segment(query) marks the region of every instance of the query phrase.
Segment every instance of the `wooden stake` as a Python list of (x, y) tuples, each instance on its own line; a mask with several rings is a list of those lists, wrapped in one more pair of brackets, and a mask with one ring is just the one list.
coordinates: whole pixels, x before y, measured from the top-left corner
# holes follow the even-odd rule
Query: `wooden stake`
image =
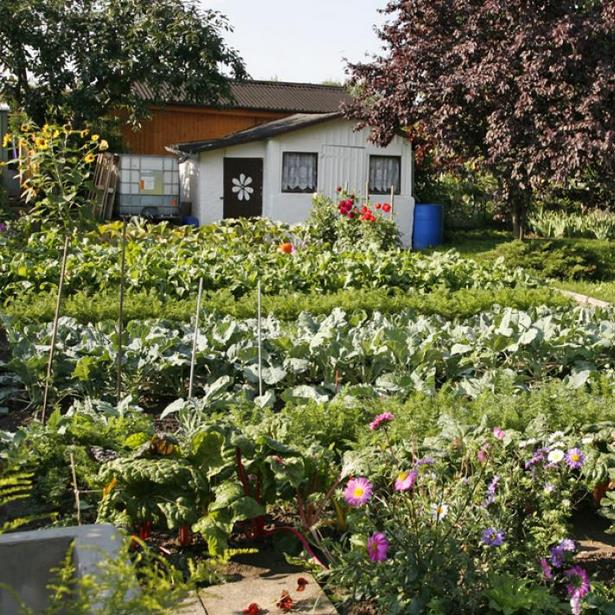
[(365, 186), (365, 194), (366, 204), (369, 204), (369, 180), (367, 180)]
[(261, 283), (262, 282), (258, 281), (257, 286), (257, 333), (258, 355), (258, 375), (259, 393), (259, 397), (263, 395), (262, 376), (262, 340), (261, 317)]
[(193, 395), (194, 376), (196, 359), (197, 344), (197, 340), (199, 332), (199, 320), (201, 308), (203, 287), (203, 278), (201, 277), (199, 281), (195, 319), (195, 324), (193, 342), (190, 371), (188, 399), (192, 399)]
[(394, 190), (394, 185), (391, 185), (391, 193), (390, 197), (391, 203), (390, 202), (391, 208), (390, 214), (392, 220), (393, 219), (394, 213), (394, 200), (395, 194)]
[(48, 397), (52, 371), (52, 367), (54, 356), (57, 337), (58, 324), (60, 313), (66, 266), (70, 237), (67, 233), (64, 245), (62, 258), (59, 284), (52, 331), (52, 336), (48, 359), (47, 369), (45, 383), (43, 402), (41, 413), (41, 419), (44, 424), (46, 417), (46, 413), (48, 402)]
[(73, 486), (73, 490), (76, 504), (77, 516), (77, 520), (79, 527), (81, 524), (81, 516), (80, 497), (80, 493), (78, 487), (75, 468), (74, 457), (72, 451), (70, 454), (70, 460), (72, 476)]
[(122, 371), (123, 349), (122, 341), (123, 333), (123, 317), (124, 295), (125, 263), (127, 231), (127, 219), (125, 218), (123, 223), (121, 255), (120, 282), (119, 304), (118, 323), (118, 343), (117, 366), (116, 393), (117, 403), (119, 404), (121, 400), (122, 388)]

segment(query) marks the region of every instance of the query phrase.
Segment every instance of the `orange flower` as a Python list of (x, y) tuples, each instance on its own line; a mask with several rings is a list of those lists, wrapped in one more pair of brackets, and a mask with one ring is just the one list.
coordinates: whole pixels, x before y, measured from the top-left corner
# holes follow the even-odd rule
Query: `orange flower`
[(293, 243), (285, 242), (278, 246), (278, 252), (285, 254), (290, 254), (295, 251), (294, 250), (294, 246), (291, 244)]

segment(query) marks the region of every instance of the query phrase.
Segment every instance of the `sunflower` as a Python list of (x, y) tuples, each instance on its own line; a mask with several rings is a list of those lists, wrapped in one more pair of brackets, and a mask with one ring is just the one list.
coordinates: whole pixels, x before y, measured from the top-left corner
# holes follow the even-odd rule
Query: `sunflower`
[(35, 143), (36, 147), (40, 150), (45, 150), (49, 147), (47, 139), (43, 137), (36, 137), (35, 139)]
[(30, 128), (29, 124), (25, 123), (22, 123), (20, 129), (22, 133), (24, 133), (29, 132)]
[(3, 142), (2, 147), (5, 148), (10, 144), (12, 140), (12, 136), (10, 133), (6, 133), (3, 138)]
[(89, 153), (85, 156), (84, 161), (89, 164), (93, 162), (95, 160), (95, 156), (91, 153)]
[(97, 142), (99, 140), (100, 136), (97, 134), (93, 134), (91, 138), (92, 143), (93, 142)]
[(88, 129), (84, 129), (80, 131), (80, 136), (81, 138), (85, 138), (89, 133), (89, 131)]

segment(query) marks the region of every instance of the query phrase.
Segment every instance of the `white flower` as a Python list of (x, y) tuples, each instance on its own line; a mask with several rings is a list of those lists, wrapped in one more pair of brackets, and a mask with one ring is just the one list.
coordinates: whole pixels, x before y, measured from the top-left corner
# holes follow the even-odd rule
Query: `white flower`
[(539, 441), (535, 438), (531, 438), (526, 440), (522, 440), (518, 443), (519, 448), (524, 448), (530, 445), (534, 445)]
[(555, 449), (551, 451), (550, 451), (547, 457), (548, 462), (554, 464), (561, 462), (564, 459), (565, 455), (564, 451), (560, 449)]
[(441, 520), (447, 515), (448, 511), (448, 505), (443, 503), (439, 504), (432, 504), (432, 517), (437, 521)]
[(238, 179), (233, 177), (232, 181), (233, 185), (232, 188), (232, 192), (237, 193), (237, 197), (240, 201), (245, 199), (246, 201), (250, 201), (250, 195), (254, 192), (254, 188), (249, 185), (253, 182), (252, 178), (241, 173)]
[(594, 439), (594, 435), (590, 435), (583, 438), (582, 439), (582, 443), (585, 444), (589, 444), (593, 443)]
[(549, 441), (552, 442), (564, 436), (565, 435), (563, 431), (555, 431), (550, 434), (548, 438)]

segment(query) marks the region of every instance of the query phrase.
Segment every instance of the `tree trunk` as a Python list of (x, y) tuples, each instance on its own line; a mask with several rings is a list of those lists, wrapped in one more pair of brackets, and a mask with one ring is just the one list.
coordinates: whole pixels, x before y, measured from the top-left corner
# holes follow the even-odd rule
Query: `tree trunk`
[(515, 239), (523, 240), (525, 238), (526, 230), (526, 217), (529, 200), (529, 195), (521, 191), (515, 191), (512, 196), (513, 199), (512, 204), (512, 212), (513, 234)]

